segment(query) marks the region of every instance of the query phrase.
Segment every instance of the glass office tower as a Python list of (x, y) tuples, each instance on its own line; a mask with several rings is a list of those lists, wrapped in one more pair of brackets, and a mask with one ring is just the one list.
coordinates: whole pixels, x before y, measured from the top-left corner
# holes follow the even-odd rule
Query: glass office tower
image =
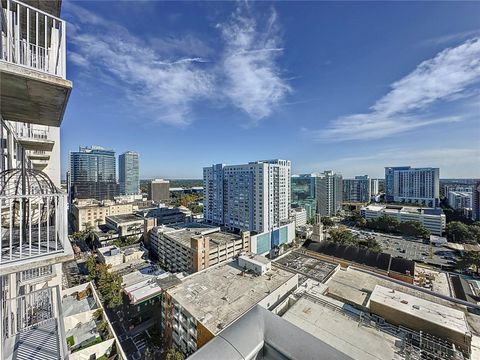
[(317, 176), (314, 174), (304, 174), (302, 175), (293, 175), (291, 179), (291, 201), (292, 207), (301, 207), (306, 209), (308, 220), (312, 219), (315, 215), (317, 210), (316, 185), (317, 180)]
[(131, 151), (127, 151), (119, 156), (119, 181), (120, 193), (125, 195), (138, 194), (140, 190), (139, 183), (139, 154), (135, 152)]

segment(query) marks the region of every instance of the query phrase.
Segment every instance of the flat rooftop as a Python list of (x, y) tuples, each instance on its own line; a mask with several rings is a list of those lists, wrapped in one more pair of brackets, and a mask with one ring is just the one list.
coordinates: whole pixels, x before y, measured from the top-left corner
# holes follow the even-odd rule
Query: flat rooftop
[(426, 300), (398, 291), (380, 285), (376, 285), (370, 297), (370, 304), (375, 303), (383, 305), (401, 312), (433, 323), (441, 327), (446, 328), (459, 333), (464, 334), (469, 331), (465, 318), (464, 312)]
[[(291, 323), (329, 345), (354, 359), (365, 360), (404, 359), (399, 353), (400, 349), (395, 346), (397, 338), (384, 332), (380, 332), (372, 327), (360, 326), (357, 321), (334, 310), (335, 302), (330, 306), (323, 305), (321, 301), (316, 302), (314, 298), (301, 297), (282, 317)], [(329, 302), (332, 300), (317, 294), (324, 301)]]
[(400, 212), (404, 213), (421, 214), (422, 212), (427, 215), (442, 215), (444, 211), (439, 208), (427, 208), (411, 206), (395, 205), (369, 205), (365, 207), (366, 210), (375, 211), (383, 211), (387, 213), (396, 213)]
[(137, 304), (158, 295), (164, 290), (181, 283), (181, 280), (176, 276), (169, 273), (164, 273), (164, 274), (144, 279), (144, 280), (124, 288), (124, 291), (130, 299), (133, 304)]
[(294, 251), (274, 260), (273, 264), (278, 265), (290, 271), (298, 273), (303, 281), (307, 278), (311, 278), (321, 282), (334, 272), (337, 267), (337, 265), (307, 255), (299, 252)]
[(134, 214), (118, 214), (120, 215), (115, 215), (107, 216), (107, 219), (109, 219), (116, 223), (122, 223), (138, 221), (143, 221), (143, 218)]
[(235, 261), (214, 266), (185, 278), (182, 283), (167, 291), (175, 300), (210, 331), (215, 334), (246, 312), (270, 293), (297, 275), (281, 269), (276, 268), (261, 276), (257, 276), (242, 272)]
[(197, 226), (202, 224), (193, 223), (191, 224), (186, 224), (189, 226), (178, 226), (170, 231), (168, 231), (168, 228), (163, 230), (164, 235), (180, 243), (184, 246), (188, 248), (191, 246), (191, 237), (198, 236), (202, 235), (209, 239), (210, 248), (216, 247), (220, 245), (224, 245), (237, 240), (241, 238), (239, 235), (220, 231), (220, 227), (202, 226)]

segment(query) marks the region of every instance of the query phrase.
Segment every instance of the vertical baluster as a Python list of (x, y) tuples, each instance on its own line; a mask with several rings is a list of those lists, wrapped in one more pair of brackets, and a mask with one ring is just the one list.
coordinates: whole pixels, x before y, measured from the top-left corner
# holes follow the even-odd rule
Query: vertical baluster
[(62, 43), (61, 49), (62, 69), (62, 76), (66, 78), (66, 44), (67, 28), (66, 23), (67, 22), (63, 21), (61, 23), (61, 29), (62, 39), (61, 37)]
[[(36, 205), (37, 209), (38, 227), (38, 254), (42, 253), (41, 252), (41, 216), (40, 205), (40, 201), (38, 201)], [(42, 199), (40, 198), (39, 198), (37, 199)]]
[(43, 66), (42, 70), (46, 71), (48, 69), (47, 54), (48, 50), (47, 52), (48, 47), (47, 44), (47, 39), (48, 25), (47, 27), (48, 19), (46, 15), (44, 17), (44, 53), (45, 51), (44, 58)]
[(20, 4), (17, 3), (17, 17), (16, 36), (16, 59), (16, 63), (21, 64), (20, 57), (20, 43), (21, 45), (20, 38), (20, 33), (21, 35), (20, 28), (21, 21), (20, 16)]
[(29, 201), (28, 204), (28, 214), (29, 232), (29, 256), (32, 256), (32, 227), (31, 222), (32, 224), (31, 218), (32, 214), (31, 209), (31, 201)]
[(50, 200), (48, 196), (46, 197), (47, 203), (47, 225), (46, 231), (47, 243), (47, 252), (51, 251), (50, 250), (50, 240), (49, 236), (50, 232), (50, 213), (49, 202)]
[(38, 10), (35, 14), (35, 18), (36, 30), (35, 35), (36, 33), (35, 48), (35, 65), (38, 70), (40, 58), (39, 55), (39, 17)]
[(8, 199), (9, 203), (9, 216), (10, 214), (9, 228), (10, 232), (9, 233), (9, 237), (10, 255), (10, 260), (12, 260), (13, 244), (13, 218), (12, 199), (10, 199), (12, 198)]
[(6, 17), (7, 21), (6, 32), (7, 52), (6, 56), (7, 56), (6, 60), (8, 61), (12, 61), (11, 56), (11, 44), (12, 32), (11, 27), (12, 19), (11, 21), (10, 1), (12, 0), (7, 0), (7, 15)]
[(26, 38), (26, 55), (27, 63), (24, 65), (30, 66), (32, 65), (30, 55), (31, 57), (30, 48), (30, 10), (27, 6), (26, 11), (27, 20), (26, 27), (27, 28), (26, 31), (27, 31)]
[(19, 251), (20, 259), (22, 258), (23, 250), (23, 235), (24, 237), (23, 230), (23, 203), (24, 199), (23, 196), (19, 198)]
[(55, 229), (54, 233), (55, 241), (55, 251), (59, 250), (58, 249), (58, 211), (58, 196), (55, 195)]

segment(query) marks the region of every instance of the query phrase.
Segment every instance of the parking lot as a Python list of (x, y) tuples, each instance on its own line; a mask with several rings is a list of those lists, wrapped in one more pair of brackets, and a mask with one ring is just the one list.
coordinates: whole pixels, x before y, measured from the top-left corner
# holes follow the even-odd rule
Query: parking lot
[(383, 251), (384, 252), (396, 257), (400, 257), (411, 260), (419, 261), (438, 266), (450, 266), (455, 265), (455, 252), (442, 246), (433, 246), (429, 244), (425, 244), (422, 240), (409, 237), (405, 237), (367, 231), (357, 232), (360, 237), (374, 236), (381, 246)]

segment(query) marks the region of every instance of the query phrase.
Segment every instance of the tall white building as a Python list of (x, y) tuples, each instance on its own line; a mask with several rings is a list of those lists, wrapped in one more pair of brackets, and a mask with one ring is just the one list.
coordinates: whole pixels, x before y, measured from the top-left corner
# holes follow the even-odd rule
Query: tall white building
[(321, 216), (335, 216), (339, 210), (340, 212), (343, 198), (343, 182), (342, 175), (333, 173), (332, 171), (325, 171), (324, 173), (320, 174), (317, 180), (317, 203), (318, 201), (317, 210)]
[(449, 191), (447, 197), (449, 206), (453, 208), (454, 209), (468, 209), (472, 208), (472, 192)]
[(431, 207), (435, 207), (439, 205), (439, 168), (432, 168), (388, 167), (385, 170), (386, 194), (386, 200), (390, 202), (412, 203)]
[(287, 160), (267, 160), (238, 165), (228, 165), (218, 164), (203, 169), (204, 192), (204, 218), (208, 223), (223, 225), (231, 229), (254, 231), (259, 233), (267, 231), (278, 226), (289, 219), (289, 213), (291, 198), (290, 190), (291, 162)]
[(1, 139), (0, 156), (0, 250), (0, 359), (68, 359), (69, 351), (67, 345), (61, 306), (62, 263), (73, 259), (73, 251), (67, 235), (67, 194), (60, 192), (60, 127), (73, 83), (66, 78), (66, 22), (60, 18), (61, 1), (27, 1), (5, 0), (0, 3), (1, 16), (0, 69), (0, 135)]

